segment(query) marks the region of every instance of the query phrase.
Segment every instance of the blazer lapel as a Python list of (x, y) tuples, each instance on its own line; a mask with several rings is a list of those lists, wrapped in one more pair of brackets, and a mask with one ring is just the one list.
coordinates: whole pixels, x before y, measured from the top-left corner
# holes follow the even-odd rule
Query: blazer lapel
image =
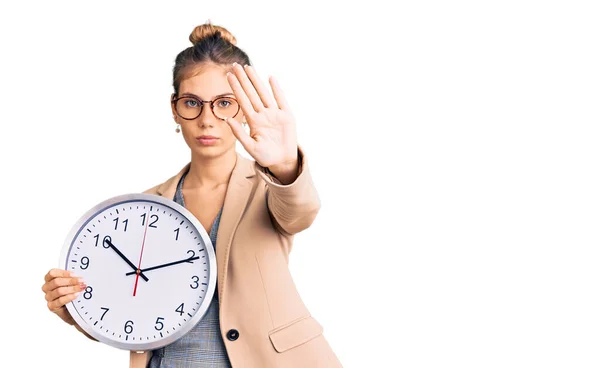
[(251, 193), (254, 186), (255, 181), (251, 179), (255, 174), (253, 162), (243, 157), (238, 152), (236, 164), (232, 173), (227, 189), (223, 209), (217, 234), (216, 255), (219, 278), (217, 283), (218, 287), (218, 295), (219, 301), (222, 301), (224, 287), (227, 275), (227, 268), (233, 235), (246, 208)]

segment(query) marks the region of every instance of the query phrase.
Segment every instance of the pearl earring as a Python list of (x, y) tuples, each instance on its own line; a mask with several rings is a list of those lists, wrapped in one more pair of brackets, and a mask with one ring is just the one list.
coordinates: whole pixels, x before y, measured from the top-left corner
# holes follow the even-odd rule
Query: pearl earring
[(181, 129), (180, 128), (180, 124), (177, 124), (176, 130), (175, 128), (176, 133), (180, 133)]

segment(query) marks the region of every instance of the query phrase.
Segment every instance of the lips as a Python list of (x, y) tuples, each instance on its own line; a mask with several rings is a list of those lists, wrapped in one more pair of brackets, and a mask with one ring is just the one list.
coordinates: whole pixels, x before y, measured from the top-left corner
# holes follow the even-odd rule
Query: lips
[(196, 137), (196, 141), (200, 144), (203, 145), (211, 145), (216, 143), (219, 138), (209, 135), (201, 135), (203, 136)]

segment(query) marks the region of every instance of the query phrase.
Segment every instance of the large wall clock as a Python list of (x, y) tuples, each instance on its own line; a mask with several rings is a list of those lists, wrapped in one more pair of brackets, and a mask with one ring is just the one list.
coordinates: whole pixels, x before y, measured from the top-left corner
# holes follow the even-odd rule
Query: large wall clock
[(128, 194), (108, 199), (93, 207), (78, 220), (67, 237), (61, 253), (60, 267), (72, 272), (86, 281), (87, 286), (73, 302), (67, 304), (67, 308), (79, 326), (97, 340), (120, 349), (141, 351), (155, 349), (171, 343), (187, 333), (205, 314), (215, 291), (217, 272), (214, 248), (206, 231), (196, 218), (186, 209), (175, 202), (160, 196), (148, 194)]

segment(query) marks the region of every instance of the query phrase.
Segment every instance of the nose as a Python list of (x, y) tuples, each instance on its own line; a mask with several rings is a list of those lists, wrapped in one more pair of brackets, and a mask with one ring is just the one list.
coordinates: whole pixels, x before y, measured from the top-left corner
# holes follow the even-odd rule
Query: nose
[(211, 104), (205, 103), (202, 108), (201, 114), (198, 118), (198, 122), (199, 126), (204, 127), (213, 127), (220, 119), (214, 115), (214, 114), (210, 105)]

